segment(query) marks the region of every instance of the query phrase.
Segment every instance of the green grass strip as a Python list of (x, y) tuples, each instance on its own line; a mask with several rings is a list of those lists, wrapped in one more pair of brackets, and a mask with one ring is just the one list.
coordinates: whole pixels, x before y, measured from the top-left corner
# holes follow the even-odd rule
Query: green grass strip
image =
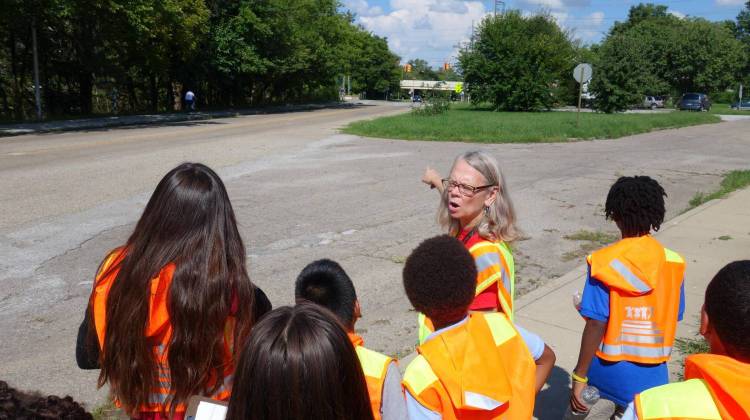
[(750, 116), (750, 109), (744, 108), (741, 110), (731, 109), (730, 104), (722, 103), (716, 103), (712, 104), (711, 108), (708, 112), (711, 114), (732, 115), (743, 115)]
[(690, 207), (686, 211), (696, 207), (711, 200), (725, 197), (727, 194), (750, 185), (750, 170), (734, 170), (724, 175), (718, 190), (710, 193), (697, 192), (689, 202)]
[(690, 112), (680, 112), (617, 114), (607, 114), (584, 112), (580, 114), (580, 125), (576, 126), (576, 112), (541, 112), (535, 113), (513, 112), (495, 112), (487, 109), (471, 107), (465, 104), (454, 105), (447, 113), (430, 116), (421, 116), (410, 113), (355, 122), (342, 129), (345, 133), (369, 137), (411, 140), (475, 142), (478, 143), (512, 143), (563, 142), (577, 140), (608, 139), (657, 130), (720, 122), (719, 117), (708, 113)]

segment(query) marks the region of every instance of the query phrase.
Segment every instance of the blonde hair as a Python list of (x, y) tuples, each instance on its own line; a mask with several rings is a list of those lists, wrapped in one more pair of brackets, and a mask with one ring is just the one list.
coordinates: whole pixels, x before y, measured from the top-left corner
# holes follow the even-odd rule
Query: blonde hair
[[(514, 210), (504, 178), (494, 157), (482, 151), (470, 151), (456, 157), (451, 168), (451, 173), (458, 161), (464, 161), (479, 172), (485, 179), (487, 184), (497, 186), (498, 190), (494, 201), (490, 206), (485, 208), (484, 216), (477, 226), (477, 231), (483, 238), (508, 242), (516, 240), (520, 236), (520, 232), (516, 225), (516, 216)], [(437, 219), (440, 226), (454, 236), (458, 234), (461, 228), (459, 220), (452, 218), (448, 211), (448, 192), (446, 188), (443, 192), (437, 214)]]

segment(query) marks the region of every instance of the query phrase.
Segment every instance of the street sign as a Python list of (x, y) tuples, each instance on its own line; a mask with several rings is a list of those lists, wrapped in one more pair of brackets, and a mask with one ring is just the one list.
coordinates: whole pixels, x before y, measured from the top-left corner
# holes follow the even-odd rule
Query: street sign
[(456, 93), (460, 93), (464, 90), (463, 89), (462, 83), (456, 83), (455, 88), (456, 89), (454, 89)]
[(591, 65), (587, 63), (581, 63), (574, 68), (573, 75), (574, 79), (579, 83), (584, 83), (588, 82), (591, 78), (593, 73)]

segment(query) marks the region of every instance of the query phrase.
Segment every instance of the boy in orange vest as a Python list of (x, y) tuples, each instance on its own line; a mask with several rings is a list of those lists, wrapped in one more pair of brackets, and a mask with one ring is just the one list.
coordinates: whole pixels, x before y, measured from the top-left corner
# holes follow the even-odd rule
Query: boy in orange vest
[(308, 264), (297, 278), (295, 286), (295, 297), (297, 302), (308, 301), (325, 307), (335, 315), (346, 329), (362, 366), (366, 381), (375, 419), (392, 420), (406, 420), (406, 410), (404, 398), (400, 384), (401, 376), (394, 359), (365, 348), (361, 337), (355, 333), (355, 323), (361, 316), (360, 305), (351, 279), (339, 264), (326, 258)]
[(530, 419), (533, 414), (535, 395), (544, 383), (555, 361), (554, 354), (539, 337), (515, 326), (504, 313), (469, 313), (468, 309), (474, 298), (476, 282), (476, 265), (471, 255), (459, 240), (445, 235), (423, 241), (406, 260), (403, 272), (404, 287), (408, 298), (415, 309), (432, 319), (435, 329), (417, 349), (418, 354), (405, 371), (403, 383), (406, 392), (407, 408), (410, 420), (427, 419)]
[(750, 419), (750, 340), (750, 259), (729, 263), (714, 276), (707, 288), (701, 314), (700, 332), (710, 344), (710, 354), (699, 354), (688, 356), (685, 362), (685, 381), (652, 388), (636, 396), (622, 420), (687, 418), (704, 419)]
[(614, 220), (621, 232), (622, 240), (593, 253), (587, 258), (588, 275), (579, 312), (587, 320), (582, 337), (578, 362), (572, 373), (573, 382), (570, 403), (572, 410), (585, 413), (589, 407), (582, 401), (581, 394), (587, 383), (599, 389), (601, 397), (596, 414), (621, 414), (637, 392), (669, 382), (667, 363), (670, 357), (677, 324), (684, 311), (684, 279), (685, 262), (679, 254), (664, 247), (650, 235), (651, 230), (658, 231), (665, 216), (664, 189), (654, 180), (648, 176), (620, 177), (612, 186), (606, 199), (605, 214), (608, 219)]

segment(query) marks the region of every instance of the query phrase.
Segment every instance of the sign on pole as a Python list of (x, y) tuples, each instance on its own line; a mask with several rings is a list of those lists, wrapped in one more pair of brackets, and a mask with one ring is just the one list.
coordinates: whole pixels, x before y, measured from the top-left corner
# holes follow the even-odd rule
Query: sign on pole
[(576, 125), (579, 125), (581, 103), (582, 89), (582, 85), (590, 80), (592, 76), (593, 72), (592, 66), (587, 63), (581, 63), (576, 66), (573, 72), (573, 76), (575, 80), (579, 83), (578, 106), (577, 111), (577, 118)]
[(592, 78), (593, 70), (591, 64), (585, 63), (581, 63), (576, 66), (573, 72), (573, 77), (577, 82), (582, 84), (587, 82)]

